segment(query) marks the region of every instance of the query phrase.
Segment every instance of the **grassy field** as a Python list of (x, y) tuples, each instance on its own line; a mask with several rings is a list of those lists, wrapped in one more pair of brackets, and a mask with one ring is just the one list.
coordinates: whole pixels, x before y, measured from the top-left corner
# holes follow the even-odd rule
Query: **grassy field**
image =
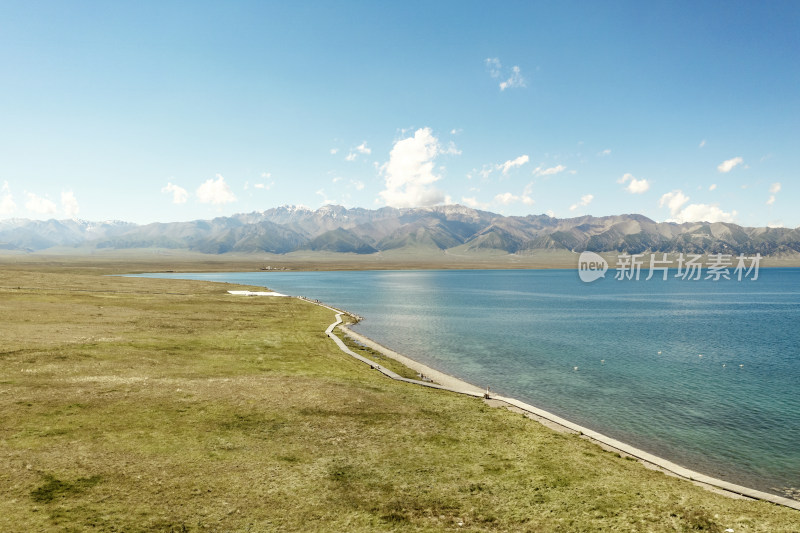
[(395, 382), (340, 352), (322, 331), (334, 320), (332, 312), (295, 299), (233, 297), (224, 292), (232, 286), (198, 282), (107, 277), (100, 274), (125, 270), (126, 264), (54, 265), (43, 262), (38, 265), (7, 265), (0, 273), (0, 525), (2, 531), (614, 531), (800, 531), (800, 512), (766, 503), (729, 499), (621, 458), (573, 435), (554, 432), (518, 414), (486, 406), (481, 400)]

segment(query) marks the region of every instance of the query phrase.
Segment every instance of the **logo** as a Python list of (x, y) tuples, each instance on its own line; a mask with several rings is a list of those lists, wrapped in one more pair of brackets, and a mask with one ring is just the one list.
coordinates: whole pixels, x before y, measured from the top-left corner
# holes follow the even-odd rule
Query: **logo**
[(608, 269), (608, 264), (604, 258), (593, 252), (584, 251), (580, 254), (579, 258), (578, 273), (581, 281), (588, 283), (603, 277)]

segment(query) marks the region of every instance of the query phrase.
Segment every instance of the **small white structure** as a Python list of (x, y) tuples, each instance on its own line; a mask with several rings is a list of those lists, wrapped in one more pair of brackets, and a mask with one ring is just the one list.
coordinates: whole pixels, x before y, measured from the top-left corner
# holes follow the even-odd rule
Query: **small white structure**
[(231, 290), (226, 292), (234, 295), (253, 296), (271, 296), (288, 297), (288, 295), (276, 292), (262, 292), (242, 290)]

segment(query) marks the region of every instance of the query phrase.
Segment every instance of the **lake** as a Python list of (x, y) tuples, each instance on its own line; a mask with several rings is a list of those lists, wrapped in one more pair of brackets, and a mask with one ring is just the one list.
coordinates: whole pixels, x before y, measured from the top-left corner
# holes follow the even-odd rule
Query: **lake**
[(731, 482), (783, 495), (786, 490), (800, 485), (800, 269), (761, 269), (757, 280), (705, 280), (663, 279), (615, 280), (612, 273), (593, 283), (581, 283), (575, 270), (506, 270), (271, 272), (196, 274), (152, 274), (147, 276), (218, 281), (263, 286), (286, 294), (306, 296), (365, 317), (354, 329), (384, 345), (461, 379), (531, 404), (689, 468)]

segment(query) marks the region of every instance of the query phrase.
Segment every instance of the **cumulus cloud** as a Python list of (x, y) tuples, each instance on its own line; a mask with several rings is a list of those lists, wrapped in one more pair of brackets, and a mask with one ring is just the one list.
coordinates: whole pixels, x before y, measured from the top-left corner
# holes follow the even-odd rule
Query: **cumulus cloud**
[(706, 141), (704, 138), (699, 144), (699, 148), (701, 148), (705, 147), (706, 143)]
[(611, 154), (611, 150), (609, 149), (605, 149), (598, 153), (599, 156), (607, 156)]
[(719, 172), (723, 173), (727, 173), (737, 166), (743, 163), (743, 157), (736, 157), (731, 159), (726, 160), (719, 164), (717, 168)]
[(359, 153), (364, 154), (371, 154), (371, 149), (366, 146), (366, 141), (364, 141), (361, 145), (357, 146), (356, 149)]
[(521, 199), (520, 197), (508, 192), (505, 193), (499, 194), (495, 196), (494, 201), (496, 203), (507, 205), (515, 202)]
[(200, 186), (196, 191), (196, 196), (201, 203), (222, 204), (230, 203), (237, 201), (235, 196), (226, 182), (224, 177), (220, 174), (216, 174), (216, 180), (210, 178)]
[(659, 207), (667, 206), (672, 214), (679, 212), (682, 206), (689, 201), (689, 197), (684, 194), (681, 190), (675, 190), (665, 194), (659, 199)]
[(537, 167), (533, 172), (533, 175), (544, 176), (556, 175), (566, 170), (566, 166), (558, 164), (557, 166), (548, 168)]
[(698, 204), (690, 204), (673, 217), (677, 223), (688, 222), (694, 222), (698, 221), (713, 222), (733, 222), (736, 214), (735, 211), (731, 213), (725, 212), (716, 205)]
[(365, 184), (362, 182), (358, 180), (351, 180), (350, 182), (353, 187), (357, 190), (362, 190), (365, 188)]
[(337, 148), (331, 148), (329, 152), (330, 152), (331, 155), (334, 155), (338, 153), (339, 149)]
[(61, 192), (61, 201), (62, 209), (64, 213), (67, 217), (73, 218), (78, 215), (79, 210), (79, 206), (77, 200), (74, 195), (72, 191)]
[(708, 222), (733, 222), (736, 215), (736, 211), (730, 212), (725, 212), (716, 205), (700, 204), (691, 204), (683, 206), (691, 199), (680, 190), (676, 190), (662, 195), (659, 204), (660, 208), (665, 206), (670, 210), (671, 218), (667, 222), (674, 222), (678, 223), (703, 221)]
[(769, 190), (770, 196), (766, 203), (767, 205), (771, 205), (775, 202), (777, 193), (781, 190), (781, 183), (776, 182), (771, 185)]
[(173, 204), (181, 204), (186, 202), (188, 198), (189, 194), (187, 190), (170, 182), (166, 186), (161, 189), (161, 193), (170, 194), (170, 192), (173, 196)]
[(528, 155), (522, 155), (512, 160), (508, 160), (503, 163), (498, 165), (497, 168), (502, 170), (502, 174), (505, 175), (512, 169), (520, 167), (530, 161)]
[(532, 196), (533, 184), (531, 181), (524, 189), (521, 198), (523, 203), (526, 205), (533, 205), (535, 202)]
[(650, 187), (650, 183), (645, 179), (636, 179), (631, 173), (626, 173), (616, 182), (623, 184), (629, 182), (626, 188), (627, 191), (632, 194), (641, 194), (647, 191)]
[(442, 152), (438, 139), (433, 135), (430, 128), (420, 128), (415, 132), (413, 137), (407, 137), (396, 142), (391, 150), (389, 161), (381, 166), (381, 172), (384, 176), (386, 189), (379, 193), (386, 205), (393, 207), (410, 207), (429, 206), (441, 203), (444, 199), (444, 194), (431, 185), (442, 178), (434, 172), (434, 160)]
[(16, 210), (16, 204), (10, 194), (7, 194), (0, 196), (0, 215), (8, 215), (12, 213)]
[(13, 199), (8, 182), (4, 181), (2, 188), (0, 188), (0, 215), (7, 215), (13, 213), (16, 209), (16, 204)]
[(355, 161), (357, 157), (357, 153), (353, 152), (350, 152), (345, 158), (346, 161)]
[(710, 191), (714, 191), (717, 187), (717, 185), (715, 184), (711, 184), (708, 189)]
[(57, 205), (49, 199), (40, 197), (32, 193), (27, 193), (28, 199), (24, 206), (29, 210), (38, 214), (55, 214), (57, 211)]
[(579, 202), (570, 206), (569, 210), (574, 211), (581, 207), (589, 205), (592, 201), (594, 197), (592, 194), (587, 194), (582, 196)]
[(488, 205), (480, 202), (474, 197), (462, 197), (461, 200), (463, 204), (474, 209), (487, 209)]

